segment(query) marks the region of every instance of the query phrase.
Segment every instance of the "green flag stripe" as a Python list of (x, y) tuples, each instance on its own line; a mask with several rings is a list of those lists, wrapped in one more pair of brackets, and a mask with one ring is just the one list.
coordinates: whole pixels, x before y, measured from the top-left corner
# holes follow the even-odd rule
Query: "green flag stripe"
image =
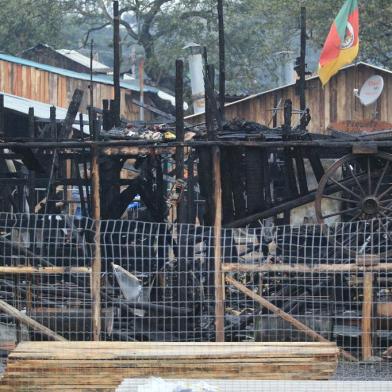
[(335, 23), (336, 29), (340, 38), (341, 42), (343, 42), (345, 38), (347, 23), (348, 17), (354, 12), (358, 5), (357, 4), (357, 0), (346, 0), (345, 4), (343, 6), (340, 11), (335, 20)]

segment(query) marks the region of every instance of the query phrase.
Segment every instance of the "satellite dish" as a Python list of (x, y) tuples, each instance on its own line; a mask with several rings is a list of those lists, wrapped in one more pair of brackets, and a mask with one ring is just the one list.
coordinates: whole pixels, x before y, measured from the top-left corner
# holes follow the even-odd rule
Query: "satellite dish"
[(384, 79), (378, 75), (374, 75), (367, 80), (363, 85), (361, 89), (359, 94), (359, 98), (363, 106), (368, 106), (377, 101), (381, 94), (383, 90), (384, 86)]

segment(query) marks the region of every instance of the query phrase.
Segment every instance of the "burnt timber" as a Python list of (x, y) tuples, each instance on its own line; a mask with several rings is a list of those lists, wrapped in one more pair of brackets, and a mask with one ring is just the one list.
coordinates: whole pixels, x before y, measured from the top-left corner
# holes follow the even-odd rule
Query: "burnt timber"
[[(150, 341), (240, 340), (249, 324), (258, 335), (255, 339), (273, 340), (272, 331), (283, 330), (290, 334), (297, 328), (298, 340), (302, 339), (301, 330), (311, 337), (331, 339), (332, 319), (338, 319), (339, 314), (332, 314), (328, 302), (333, 300), (341, 305), (341, 313), (351, 309), (352, 288), (347, 282), (354, 272), (369, 274), (382, 271), (383, 276), (366, 276), (362, 295), (375, 291), (381, 293), (390, 278), (388, 231), (390, 222), (392, 142), (390, 133), (325, 135), (307, 131), (313, 124), (310, 111), (306, 104), (305, 27), (303, 11), (299, 85), (300, 109), (294, 100), (287, 98), (272, 127), (231, 117), (224, 103), (225, 80), (223, 26), (220, 26), (220, 96), (215, 93), (215, 70), (205, 55), (206, 124), (193, 126), (183, 120), (183, 63), (176, 62), (176, 123), (144, 124), (120, 119), (119, 112), (121, 93), (117, 87), (116, 101), (102, 101), (102, 109), (89, 106), (88, 120), (78, 114), (83, 99), (77, 91), (64, 119), (57, 120), (55, 107), (46, 118), (36, 117), (31, 107), (25, 114), (5, 107), (0, 96), (1, 174), (1, 224), (5, 234), (1, 243), (4, 267), (24, 265), (26, 278), (13, 276), (8, 269), (1, 280), (2, 295), (25, 309), (31, 319), (64, 334), (66, 339), (108, 339)], [(375, 235), (353, 244), (350, 237), (334, 232), (331, 247), (328, 222), (351, 222), (359, 220), (366, 222), (357, 227), (365, 232), (369, 221), (376, 221)], [(138, 277), (139, 285), (149, 289), (148, 299), (126, 298), (116, 282), (115, 269), (119, 267)], [(316, 245), (302, 226), (291, 226), (289, 242), (283, 224), (298, 223), (319, 223), (314, 227)], [(363, 252), (370, 260), (375, 248), (379, 253), (378, 268), (356, 267)], [(27, 246), (11, 239), (15, 225), (30, 233), (33, 239)], [(61, 277), (47, 273), (37, 281), (35, 274), (41, 268), (65, 268)], [(270, 225), (277, 230), (277, 243), (256, 232)], [(74, 274), (81, 258), (91, 268), (89, 277)], [(221, 276), (228, 272), (238, 274), (241, 282), (229, 277), (225, 288)], [(245, 265), (246, 257), (264, 265), (273, 262), (270, 268)], [(141, 208), (137, 216), (132, 216), (129, 206), (137, 200)], [(45, 232), (45, 258), (37, 235)], [(246, 227), (253, 236), (240, 238), (241, 227)], [(322, 268), (306, 267), (315, 257)], [(341, 290), (327, 290), (340, 278)], [(310, 325), (315, 315), (321, 315), (321, 323)], [(308, 287), (312, 290), (312, 304), (306, 299)], [(342, 351), (347, 359), (356, 360), (353, 354)], [(314, 283), (309, 272), (317, 274), (318, 282)], [(304, 207), (314, 202), (310, 214)], [(250, 297), (266, 309), (257, 308)], [(250, 286), (259, 292), (250, 296)], [(6, 258), (16, 252), (19, 258)], [(57, 222), (55, 229), (50, 225), (55, 218)], [(283, 321), (274, 316), (285, 314)], [(325, 210), (325, 200), (332, 201)], [(226, 317), (231, 310), (235, 318)], [(292, 317), (297, 311), (300, 321)]]

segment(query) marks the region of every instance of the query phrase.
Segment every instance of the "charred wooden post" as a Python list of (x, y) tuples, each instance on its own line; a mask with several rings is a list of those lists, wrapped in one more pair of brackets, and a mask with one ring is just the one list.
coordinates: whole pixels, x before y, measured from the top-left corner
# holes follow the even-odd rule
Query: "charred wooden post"
[(93, 107), (89, 106), (91, 107), (88, 107), (89, 126), (90, 139), (91, 138), (92, 140), (96, 140), (96, 138), (94, 124), (96, 117), (96, 113)]
[(56, 140), (57, 138), (57, 132), (56, 113), (56, 108), (55, 106), (51, 106), (50, 109), (50, 135), (51, 139)]
[[(217, 342), (224, 342), (224, 290), (222, 268), (222, 250), (221, 246), (222, 216), (222, 192), (221, 169), (221, 159), (220, 148), (215, 145), (211, 149), (212, 155), (213, 191), (214, 221), (214, 277), (215, 299), (215, 337)], [(215, 71), (213, 65), (208, 65), (207, 70), (207, 81), (206, 88), (209, 99), (209, 103), (208, 107), (210, 112), (209, 119), (210, 123), (207, 126), (209, 140), (216, 140), (217, 134), (212, 121), (212, 108), (214, 96), (214, 89)]]
[(188, 195), (187, 202), (187, 212), (188, 216), (187, 221), (192, 224), (195, 224), (196, 220), (195, 195), (195, 190), (196, 180), (194, 174), (195, 156), (193, 152), (189, 154), (188, 163), (188, 186), (187, 197)]
[(79, 113), (79, 119), (80, 133), (80, 137), (83, 142), (84, 142), (84, 120), (83, 113)]
[(93, 107), (94, 105), (94, 94), (93, 75), (93, 57), (94, 41), (95, 40), (91, 39), (90, 46), (90, 83), (89, 87), (90, 93), (90, 106)]
[[(202, 193), (201, 195), (205, 200), (205, 209), (203, 218), (203, 225), (212, 226), (214, 221), (214, 216), (213, 189), (213, 182), (210, 174), (212, 171), (212, 156), (210, 148), (206, 146), (202, 146), (198, 149), (199, 161), (198, 166), (199, 180), (201, 184)], [(211, 70), (213, 73), (213, 67), (208, 66), (207, 50), (204, 48), (203, 56), (204, 60), (204, 75), (205, 97), (205, 117), (207, 132), (207, 140), (213, 140), (214, 136), (212, 112), (211, 107), (212, 103), (211, 100), (211, 96), (208, 90), (211, 89)], [(213, 287), (213, 283), (211, 280), (209, 286)]]
[[(73, 125), (75, 121), (77, 115), (82, 101), (84, 92), (81, 90), (75, 89), (72, 99), (67, 111), (65, 119), (62, 123), (61, 130), (59, 137), (60, 140), (72, 138)], [(72, 165), (70, 160), (65, 160), (65, 175), (66, 179), (71, 180), (72, 178)], [(65, 194), (65, 201), (70, 202), (72, 198), (72, 192), (67, 183), (64, 184)], [(72, 211), (72, 205), (68, 204), (69, 207), (68, 210), (70, 214)]]
[(69, 139), (72, 134), (72, 127), (75, 121), (81, 103), (83, 98), (83, 94), (84, 94), (82, 90), (76, 89), (74, 92), (72, 99), (67, 111), (66, 116), (62, 124), (61, 131), (60, 139)]
[(211, 79), (210, 70), (208, 63), (208, 59), (207, 50), (205, 47), (203, 52), (204, 66), (204, 75), (205, 97), (205, 118), (207, 130), (207, 137), (209, 140), (211, 136), (213, 131), (212, 128), (213, 125), (211, 109), (211, 102), (210, 97), (208, 91), (210, 84)]
[[(285, 166), (284, 164), (286, 186), (289, 191), (289, 193), (298, 198), (299, 194), (297, 186), (292, 154), (290, 148), (284, 148), (284, 154)], [(283, 140), (288, 140), (291, 129), (292, 119), (292, 102), (290, 99), (286, 99), (284, 105), (284, 117), (283, 136)], [(284, 214), (284, 224), (290, 224), (290, 211), (285, 209)]]
[[(184, 142), (184, 115), (183, 86), (183, 76), (184, 64), (182, 60), (176, 60), (176, 84), (175, 88), (176, 108), (176, 140), (181, 143)], [(176, 147), (176, 181), (184, 181), (184, 147)], [(179, 200), (177, 206), (177, 223), (185, 223), (185, 213), (184, 209), (185, 203), (181, 200)]]
[(116, 127), (120, 126), (121, 95), (120, 84), (120, 22), (119, 7), (119, 3), (117, 0), (113, 2), (113, 37), (114, 59), (113, 75), (114, 85), (115, 107), (114, 115), (115, 125)]
[(233, 208), (233, 180), (235, 181), (231, 162), (230, 158), (231, 150), (235, 150), (228, 148), (221, 148), (221, 160), (226, 163), (221, 167), (222, 187), (222, 220), (223, 224), (229, 223), (234, 219)]
[(225, 109), (225, 86), (226, 80), (225, 82), (226, 77), (225, 72), (225, 46), (224, 23), (224, 19), (223, 0), (218, 0), (217, 5), (218, 16), (219, 42), (219, 107), (222, 120), (224, 120), (225, 114), (224, 115)]
[(110, 100), (109, 103), (110, 103), (109, 108), (110, 114), (109, 112), (110, 125), (109, 129), (113, 128), (115, 125), (115, 114), (116, 108), (115, 110), (116, 103), (115, 105), (115, 100)]
[(184, 111), (183, 106), (184, 108), (183, 91), (183, 76), (184, 64), (182, 60), (176, 60), (176, 85), (175, 89), (176, 107), (176, 139), (179, 143), (184, 141)]
[[(179, 226), (178, 251), (178, 277), (179, 283), (178, 298), (180, 298), (180, 306), (186, 306), (187, 301), (191, 294), (188, 285), (188, 276), (189, 272), (187, 254), (187, 231), (185, 226)], [(184, 143), (184, 124), (183, 77), (184, 64), (182, 60), (176, 60), (176, 83), (175, 87), (176, 109), (176, 138), (177, 142)], [(178, 183), (184, 181), (184, 147), (180, 146), (176, 148), (176, 182), (180, 187), (184, 187)], [(180, 224), (186, 222), (186, 204), (184, 198), (186, 192), (181, 192), (183, 197), (178, 200), (176, 205), (177, 221)], [(183, 327), (185, 330), (189, 330), (189, 317), (184, 317), (182, 321)]]
[(34, 108), (32, 107), (30, 107), (28, 113), (28, 128), (29, 138), (31, 139), (35, 139), (35, 125), (34, 112)]
[(274, 102), (273, 119), (272, 117), (273, 123), (273, 128), (276, 128), (278, 124), (278, 109), (277, 111), (278, 103), (278, 97), (276, 93), (274, 96)]
[(264, 150), (263, 152), (262, 150), (263, 173), (264, 187), (265, 207), (270, 208), (272, 204), (271, 180), (271, 176), (269, 164), (268, 159), (268, 152)]
[[(214, 224), (214, 263), (208, 268), (214, 273), (209, 273), (207, 279), (208, 285), (215, 288), (213, 294), (215, 298), (215, 333), (217, 341), (224, 341), (224, 305), (223, 301), (224, 295), (224, 290), (222, 278), (221, 249), (222, 209), (221, 169), (220, 164), (220, 151), (218, 146), (214, 145), (211, 150), (207, 151), (204, 147), (199, 150), (199, 158), (201, 170), (199, 170), (200, 179), (204, 184), (207, 191), (204, 196), (206, 200), (206, 205), (205, 224)], [(216, 133), (214, 130), (212, 107), (214, 99), (214, 67), (208, 64), (207, 52), (204, 48), (204, 59), (205, 71), (204, 75), (205, 85), (205, 97), (206, 101), (205, 108), (205, 113), (208, 140), (216, 140)], [(211, 176), (207, 175), (203, 176), (203, 173), (211, 172), (212, 169), (212, 182)]]
[[(53, 152), (53, 155), (48, 182), (46, 196), (46, 201), (44, 211), (45, 214), (53, 211), (55, 207), (55, 204), (53, 199), (55, 194), (55, 187), (53, 184), (54, 180), (55, 180), (58, 167), (58, 151), (56, 148)], [(52, 106), (50, 109), (50, 134), (51, 138), (56, 140), (56, 144), (58, 141), (57, 123), (56, 116), (56, 107)]]
[(139, 62), (139, 68), (138, 66), (139, 74), (139, 83), (140, 93), (139, 95), (140, 99), (139, 116), (139, 120), (143, 122), (145, 121), (145, 114), (144, 107), (145, 109), (144, 98), (144, 58), (141, 58)]
[(215, 90), (215, 68), (213, 64), (209, 64), (207, 67), (208, 71), (208, 76), (206, 89), (209, 99), (209, 106), (211, 121), (212, 119), (211, 126), (212, 133), (211, 136), (211, 140), (216, 139), (216, 127), (221, 131), (223, 127), (222, 117), (218, 108)]
[(284, 128), (285, 134), (289, 133), (291, 129), (292, 121), (292, 102), (290, 99), (286, 99), (284, 103)]
[(102, 117), (103, 123), (103, 130), (108, 131), (111, 129), (111, 124), (109, 106), (109, 100), (106, 99), (102, 101), (103, 107), (103, 113)]
[(301, 129), (306, 130), (306, 123), (307, 119), (306, 114), (306, 99), (305, 95), (306, 83), (306, 74), (307, 76), (306, 67), (306, 43), (307, 39), (306, 26), (306, 8), (301, 6), (301, 30), (300, 57), (297, 58), (295, 69), (297, 73), (299, 78), (296, 85), (296, 93), (300, 99), (301, 121), (300, 119)]
[(95, 140), (98, 141), (99, 141), (101, 137), (102, 119), (101, 117), (97, 116), (95, 116), (94, 123), (94, 132)]
[(304, 157), (301, 148), (296, 148), (294, 151), (294, 156), (296, 163), (297, 173), (299, 186), (300, 190), (300, 194), (303, 195), (307, 194), (309, 191), (307, 181), (306, 168), (305, 170)]
[[(83, 160), (83, 179), (85, 182), (86, 198), (87, 208), (85, 217), (86, 216), (91, 216), (92, 214), (92, 210), (90, 194), (88, 183), (89, 179), (87, 164), (86, 150), (83, 146), (82, 152)], [(83, 115), (81, 112), (79, 115), (79, 120), (81, 132), (81, 138), (83, 142), (84, 140), (84, 122)], [(77, 168), (78, 174), (79, 172), (79, 168)], [(83, 197), (84, 199), (84, 194)]]

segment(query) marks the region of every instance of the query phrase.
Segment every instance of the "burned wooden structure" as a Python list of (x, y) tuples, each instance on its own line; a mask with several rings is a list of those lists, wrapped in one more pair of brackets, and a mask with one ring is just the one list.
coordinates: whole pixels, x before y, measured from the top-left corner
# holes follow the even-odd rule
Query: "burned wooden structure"
[[(7, 268), (1, 281), (4, 298), (20, 308), (27, 307), (29, 316), (70, 339), (91, 339), (96, 315), (90, 305), (95, 295), (101, 302), (99, 314), (101, 325), (94, 334), (103, 339), (172, 340), (213, 340), (218, 336), (214, 323), (216, 316), (216, 292), (218, 263), (223, 273), (236, 273), (243, 284), (259, 286), (258, 272), (241, 270), (241, 263), (249, 257), (257, 264), (271, 260), (273, 238), (257, 233), (271, 225), (276, 228), (278, 241), (274, 255), (280, 263), (306, 266), (309, 260), (335, 264), (356, 263), (359, 254), (380, 254), (380, 266), (388, 264), (389, 239), (388, 234), (391, 173), (390, 160), (391, 141), (383, 136), (329, 137), (311, 134), (300, 128), (291, 128), (292, 105), (287, 101), (285, 112), (286, 122), (273, 128), (243, 121), (223, 123), (221, 127), (213, 119), (211, 128), (188, 128), (180, 122), (147, 129), (129, 123), (115, 129), (112, 112), (105, 102), (103, 111), (91, 109), (88, 121), (77, 115), (80, 93), (76, 92), (65, 121), (55, 121), (54, 115), (42, 123), (30, 113), (22, 120), (29, 130), (16, 140), (9, 137), (7, 111), (3, 110), (3, 179), (7, 178), (8, 190), (2, 193), (4, 211), (23, 214), (1, 219), (3, 232), (8, 233), (2, 247), (3, 267), (23, 266), (16, 278)], [(320, 286), (310, 284), (305, 272), (302, 278), (288, 267), (287, 275), (263, 271), (263, 280), (270, 282), (258, 293), (287, 311), (296, 306), (302, 323), (317, 331), (325, 331), (334, 318), (326, 304), (332, 294), (324, 289), (333, 283), (320, 277)], [(315, 201), (315, 223), (328, 223), (336, 230), (335, 220), (342, 223), (366, 219), (356, 226), (357, 231), (373, 235), (362, 239), (344, 231), (331, 236), (327, 225), (313, 227), (313, 231), (292, 227), (289, 241), (281, 222), (288, 222), (290, 211)], [(267, 340), (275, 325), (268, 313), (262, 313), (262, 327), (254, 323), (254, 313), (233, 313), (232, 318), (221, 324), (221, 340), (239, 340), (247, 327)], [(125, 298), (117, 282), (112, 263), (132, 273), (149, 293), (147, 298)], [(255, 301), (239, 297), (226, 285), (226, 306), (222, 300), (218, 314), (227, 311), (227, 306), (249, 309)], [(127, 207), (139, 194), (142, 210), (136, 220), (128, 220)], [(352, 289), (341, 281), (342, 315), (350, 306)], [(236, 227), (246, 227), (253, 232), (243, 244)], [(79, 267), (93, 267), (84, 277), (66, 270)], [(64, 274), (44, 273), (40, 267), (64, 267)], [(379, 293), (388, 285), (389, 273), (381, 271)], [(306, 304), (306, 292), (311, 285), (313, 296), (311, 310)], [(10, 173), (6, 161), (15, 161), (21, 169)], [(90, 286), (88, 273), (99, 277), (95, 289)], [(17, 237), (5, 228), (21, 228)], [(167, 141), (168, 134), (177, 134), (178, 141)], [(50, 218), (59, 216), (59, 223), (51, 227)], [(30, 232), (30, 240), (23, 240), (22, 230)], [(322, 326), (312, 325), (318, 314)], [(39, 188), (42, 192), (39, 198), (31, 198)], [(367, 230), (369, 220), (375, 223), (371, 231)], [(339, 277), (343, 274), (337, 270), (330, 277)], [(181, 226), (170, 225), (177, 222), (193, 224)], [(65, 218), (77, 211), (78, 218)], [(220, 189), (222, 207), (217, 203)], [(309, 177), (319, 179), (318, 183), (309, 181)], [(159, 141), (147, 139), (155, 134)], [(325, 210), (324, 199), (331, 201)], [(37, 268), (34, 273), (22, 269)], [(227, 263), (235, 264), (229, 272)], [(185, 141), (192, 131), (193, 138)], [(50, 300), (52, 292), (57, 301)], [(37, 237), (42, 230), (44, 237)]]
[[(328, 339), (332, 315), (326, 303), (337, 298), (342, 307), (341, 315), (351, 310), (352, 290), (348, 283), (353, 269), (360, 274), (368, 273), (367, 265), (358, 268), (359, 257), (378, 255), (379, 293), (388, 286), (391, 268), (388, 261), (391, 248), (389, 229), (392, 210), (392, 141), (388, 133), (373, 135), (325, 135), (307, 132), (312, 115), (304, 103), (304, 58), (299, 59), (301, 108), (295, 108), (290, 100), (284, 102), (283, 122), (279, 123), (275, 106), (272, 127), (243, 120), (225, 121), (224, 100), (216, 96), (214, 71), (205, 54), (206, 123), (196, 127), (183, 122), (183, 63), (176, 61), (176, 117), (167, 123), (146, 125), (134, 122), (124, 122), (119, 117), (119, 85), (117, 79), (117, 102), (104, 100), (100, 109), (89, 106), (88, 119), (78, 114), (83, 92), (76, 90), (64, 119), (58, 121), (53, 109), (49, 118), (36, 118), (32, 110), (16, 119), (5, 110), (0, 96), (1, 174), (3, 186), (0, 193), (4, 215), (0, 214), (2, 275), (0, 294), (33, 319), (70, 339), (161, 340), (179, 341), (238, 340), (249, 338), (249, 331), (268, 341), (268, 333), (277, 326), (270, 314), (285, 314), (284, 321), (312, 338)], [(304, 226), (284, 227), (294, 222), (317, 223), (311, 230)], [(262, 330), (255, 320), (259, 315), (272, 325)], [(141, 207), (135, 217), (128, 207), (137, 200)], [(320, 305), (310, 308), (306, 301), (309, 296)], [(82, 277), (72, 268), (87, 268)], [(323, 316), (319, 326), (311, 323), (319, 315)], [(314, 264), (324, 266), (329, 271), (311, 268)], [(227, 278), (224, 287), (222, 276), (229, 273), (236, 276)], [(363, 294), (369, 296), (369, 276)], [(293, 321), (294, 310), (304, 317)], [(258, 290), (256, 296), (248, 291), (247, 286)], [(125, 290), (121, 285), (122, 279), (129, 283)], [(352, 223), (355, 230), (343, 230)], [(339, 285), (331, 290), (332, 283), (337, 281)], [(15, 266), (21, 268), (15, 277)]]

